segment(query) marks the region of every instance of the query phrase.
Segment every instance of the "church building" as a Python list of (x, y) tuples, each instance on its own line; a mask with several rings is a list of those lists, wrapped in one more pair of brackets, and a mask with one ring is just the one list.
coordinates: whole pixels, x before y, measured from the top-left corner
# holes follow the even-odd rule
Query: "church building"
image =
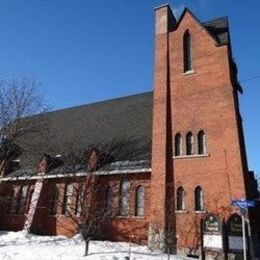
[[(0, 230), (18, 230), (27, 229), (36, 234), (49, 235), (65, 235), (70, 237), (81, 231), (91, 238), (104, 239), (116, 241), (132, 241), (139, 244), (146, 244), (153, 248), (193, 257), (208, 254), (222, 256), (236, 252), (241, 253), (241, 218), (239, 210), (231, 204), (233, 200), (255, 200), (258, 196), (257, 186), (253, 172), (248, 169), (242, 123), (239, 107), (239, 96), (243, 92), (237, 78), (237, 68), (232, 55), (229, 27), (227, 16), (209, 21), (202, 22), (186, 7), (177, 21), (168, 4), (155, 8), (154, 81), (153, 91), (145, 93), (45, 113), (38, 116), (47, 126), (45, 133), (32, 133), (30, 137), (18, 144), (21, 148), (29, 142), (37, 148), (32, 151), (24, 150), (5, 172), (0, 184), (1, 203)], [(245, 214), (246, 221), (247, 255), (257, 252), (255, 246), (260, 237), (259, 214), (256, 208), (250, 208)]]

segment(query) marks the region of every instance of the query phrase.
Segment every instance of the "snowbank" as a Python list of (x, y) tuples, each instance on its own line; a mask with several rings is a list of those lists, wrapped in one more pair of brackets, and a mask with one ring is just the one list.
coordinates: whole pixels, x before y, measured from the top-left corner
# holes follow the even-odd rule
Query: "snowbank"
[[(65, 260), (74, 260), (78, 259), (89, 260), (99, 259), (106, 260), (124, 260), (126, 255), (128, 256), (129, 247), (128, 243), (103, 241), (91, 241), (89, 251), (90, 255), (86, 257), (83, 256), (84, 252), (84, 242), (81, 236), (77, 235), (70, 239), (63, 236), (40, 236), (29, 234), (24, 231), (14, 232), (10, 232), (0, 231), (0, 260), (50, 260), (54, 259)], [(132, 245), (132, 251), (131, 260), (156, 260), (167, 259), (167, 255), (152, 253), (147, 246)], [(182, 259), (175, 256), (171, 256), (171, 259)]]

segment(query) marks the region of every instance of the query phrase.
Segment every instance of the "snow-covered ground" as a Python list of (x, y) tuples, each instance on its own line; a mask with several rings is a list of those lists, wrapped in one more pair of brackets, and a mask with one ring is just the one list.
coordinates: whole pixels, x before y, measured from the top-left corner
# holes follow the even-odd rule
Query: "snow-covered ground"
[[(129, 245), (128, 243), (103, 241), (91, 241), (89, 249), (89, 256), (84, 257), (84, 242), (81, 236), (78, 235), (70, 239), (63, 236), (39, 236), (28, 234), (24, 231), (14, 232), (10, 232), (0, 231), (0, 260), (49, 260), (53, 259), (68, 260), (82, 259), (89, 260), (97, 259), (106, 260), (124, 260), (126, 255), (128, 257)], [(132, 245), (132, 249), (131, 260), (159, 260), (168, 259), (166, 255), (151, 252), (147, 246)], [(170, 259), (184, 259), (172, 255)]]

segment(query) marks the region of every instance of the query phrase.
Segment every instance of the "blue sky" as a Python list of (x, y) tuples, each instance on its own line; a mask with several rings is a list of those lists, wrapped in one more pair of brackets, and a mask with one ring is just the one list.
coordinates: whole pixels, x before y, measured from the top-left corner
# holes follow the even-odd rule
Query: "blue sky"
[[(153, 8), (166, 2), (156, 0), (120, 1), (89, 1), (0, 1), (0, 77), (5, 78), (29, 77), (41, 82), (47, 101), (53, 109), (57, 109), (152, 90), (153, 80)], [(260, 144), (260, 104), (258, 100), (260, 96), (260, 67), (259, 63), (260, 55), (260, 24), (259, 20), (260, 0), (192, 0), (188, 1), (170, 0), (168, 2), (178, 17), (185, 6), (189, 7), (202, 22), (221, 16), (228, 16), (229, 20), (232, 40), (233, 54), (239, 70), (239, 78), (244, 89), (244, 93), (240, 98), (240, 105), (243, 118), (249, 166), (260, 175), (260, 158), (259, 154)]]

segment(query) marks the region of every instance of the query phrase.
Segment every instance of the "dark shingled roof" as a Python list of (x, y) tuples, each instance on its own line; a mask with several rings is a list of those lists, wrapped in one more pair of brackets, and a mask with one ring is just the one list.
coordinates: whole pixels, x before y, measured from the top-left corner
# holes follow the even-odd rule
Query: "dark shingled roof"
[(48, 138), (37, 135), (30, 138), (30, 142), (40, 143), (38, 150), (30, 155), (30, 160), (28, 161), (28, 154), (24, 153), (20, 155), (20, 164), (21, 168), (9, 174), (8, 177), (23, 176), (27, 175), (26, 172), (30, 175), (37, 172), (37, 165), (43, 152), (54, 156), (59, 154), (63, 156), (69, 154), (72, 147), (82, 152), (92, 146), (122, 141), (122, 146), (126, 146), (130, 145), (133, 152), (129, 151), (130, 156), (130, 160), (150, 160), (151, 152), (152, 110), (152, 92), (145, 93), (119, 98), (111, 100), (64, 109), (50, 112), (41, 115), (41, 120), (48, 122)]
[(219, 43), (217, 44), (223, 45), (228, 43), (229, 42), (228, 27), (228, 18), (227, 17), (223, 17), (202, 23), (209, 32), (216, 40)]

